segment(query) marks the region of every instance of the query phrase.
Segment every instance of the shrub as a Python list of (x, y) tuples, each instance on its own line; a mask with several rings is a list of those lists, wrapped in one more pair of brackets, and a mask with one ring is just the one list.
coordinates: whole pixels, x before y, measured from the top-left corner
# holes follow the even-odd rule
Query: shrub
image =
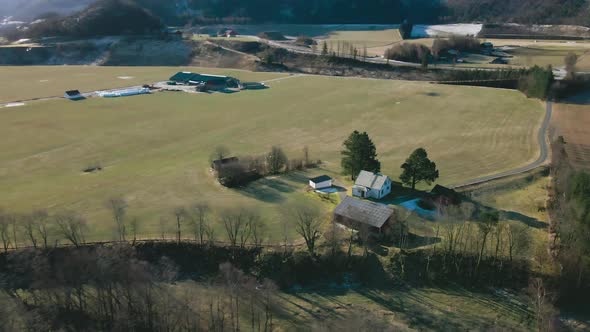
[(480, 41), (476, 38), (468, 36), (453, 36), (449, 39), (445, 39), (437, 38), (434, 42), (432, 48), (432, 54), (435, 56), (439, 56), (443, 52), (453, 49), (462, 52), (472, 52), (480, 50)]
[(430, 50), (426, 46), (418, 44), (403, 43), (395, 46), (385, 51), (385, 58), (389, 59), (408, 62), (421, 63), (424, 58), (430, 56)]

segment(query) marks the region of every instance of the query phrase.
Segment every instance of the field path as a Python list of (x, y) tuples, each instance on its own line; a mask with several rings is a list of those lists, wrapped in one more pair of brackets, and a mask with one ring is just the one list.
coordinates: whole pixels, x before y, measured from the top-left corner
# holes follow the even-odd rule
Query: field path
[(524, 173), (541, 166), (546, 162), (548, 155), (547, 133), (552, 114), (552, 103), (549, 99), (546, 103), (546, 110), (544, 119), (538, 134), (538, 140), (540, 148), (540, 154), (537, 160), (528, 165), (511, 170), (492, 175), (480, 177), (466, 181), (462, 183), (455, 184), (448, 187), (456, 189), (459, 188), (474, 185)]

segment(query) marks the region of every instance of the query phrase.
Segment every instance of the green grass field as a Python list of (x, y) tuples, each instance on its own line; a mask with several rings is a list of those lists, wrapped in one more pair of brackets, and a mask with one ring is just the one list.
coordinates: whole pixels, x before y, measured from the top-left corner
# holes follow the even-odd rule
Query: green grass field
[[(302, 76), (269, 82), (271, 89), (230, 94), (191, 94), (163, 92), (150, 95), (113, 99), (93, 98), (78, 102), (55, 100), (29, 103), (25, 106), (0, 109), (0, 126), (4, 139), (0, 141), (0, 198), (3, 209), (24, 213), (39, 208), (79, 211), (88, 219), (91, 229), (89, 240), (112, 238), (112, 223), (103, 202), (114, 196), (123, 196), (130, 204), (129, 214), (140, 218), (142, 236), (158, 236), (160, 217), (172, 218), (171, 212), (175, 207), (206, 200), (217, 210), (230, 206), (252, 205), (260, 210), (268, 224), (271, 241), (278, 241), (281, 227), (278, 216), (281, 205), (304, 193), (306, 177), (323, 173), (338, 177), (340, 170), (340, 152), (342, 141), (354, 130), (368, 131), (376, 144), (384, 173), (397, 179), (402, 161), (416, 148), (425, 146), (441, 172), (440, 183), (447, 184), (509, 169), (536, 159), (538, 152), (536, 133), (544, 113), (541, 104), (514, 91), (471, 87), (448, 86), (414, 82)], [(312, 158), (324, 160), (323, 169), (261, 180), (241, 190), (226, 189), (217, 184), (208, 167), (209, 154), (219, 144), (227, 145), (235, 154), (263, 154), (273, 145), (281, 145), (290, 157), (301, 157), (304, 145), (309, 146)], [(120, 74), (114, 69), (80, 67), (81, 71), (104, 79), (100, 82), (84, 78), (86, 89), (118, 81), (116, 77), (120, 75), (140, 75), (142, 68), (120, 68)], [(54, 67), (53, 76), (47, 76), (49, 68), (27, 68), (18, 81), (20, 86), (26, 86), (25, 77), (30, 77), (33, 85), (40, 76), (64, 84), (68, 76), (59, 71), (75, 72), (74, 67)], [(245, 80), (272, 78), (278, 75), (218, 70)], [(43, 90), (20, 90), (12, 86), (10, 92), (30, 99), (37, 94), (52, 95), (53, 87)], [(165, 79), (178, 69), (146, 68), (146, 75), (153, 75), (151, 80)], [(95, 174), (82, 174), (82, 168), (99, 161), (105, 169)], [(4, 73), (19, 74), (19, 69), (3, 68)], [(36, 69), (45, 75), (34, 75)]]

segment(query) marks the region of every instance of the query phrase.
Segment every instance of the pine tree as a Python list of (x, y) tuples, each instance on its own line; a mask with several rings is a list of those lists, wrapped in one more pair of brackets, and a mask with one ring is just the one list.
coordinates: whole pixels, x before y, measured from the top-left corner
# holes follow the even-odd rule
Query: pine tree
[(372, 172), (380, 172), (380, 163), (377, 159), (376, 147), (366, 132), (361, 133), (355, 130), (344, 142), (344, 150), (341, 151), (342, 157), (341, 164), (344, 175), (350, 175), (352, 180), (354, 180), (360, 171), (364, 170)]
[(324, 56), (328, 55), (328, 49), (327, 42), (324, 41), (323, 44), (322, 48), (321, 55)]
[(418, 148), (413, 152), (401, 167), (404, 170), (400, 176), (400, 180), (406, 185), (410, 185), (412, 189), (415, 189), (417, 183), (424, 181), (425, 183), (429, 185), (439, 177), (439, 172), (436, 168), (436, 164), (428, 159), (428, 154), (424, 148)]

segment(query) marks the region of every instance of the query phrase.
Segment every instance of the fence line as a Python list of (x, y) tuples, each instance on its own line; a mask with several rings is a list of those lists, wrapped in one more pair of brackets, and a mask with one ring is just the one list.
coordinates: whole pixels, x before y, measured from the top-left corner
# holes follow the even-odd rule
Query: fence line
[[(70, 248), (75, 247), (89, 247), (126, 244), (134, 246), (138, 244), (160, 243), (181, 244), (188, 244), (201, 245), (200, 240), (185, 238), (181, 239), (180, 242), (176, 239), (172, 239), (168, 238), (164, 239), (160, 238), (152, 238), (148, 239), (122, 240), (100, 241), (93, 241), (81, 243), (78, 245), (71, 243), (57, 243), (53, 245), (48, 245), (46, 248), (42, 245), (37, 245), (37, 247), (31, 245), (21, 246), (12, 246), (3, 252), (8, 252), (20, 250), (43, 249)], [(203, 246), (211, 246), (221, 248), (247, 248), (252, 249), (256, 248), (269, 249), (282, 249), (286, 248), (293, 249), (304, 247), (305, 243), (277, 244), (261, 244), (249, 243), (232, 245), (232, 243), (224, 241), (203, 241)]]

